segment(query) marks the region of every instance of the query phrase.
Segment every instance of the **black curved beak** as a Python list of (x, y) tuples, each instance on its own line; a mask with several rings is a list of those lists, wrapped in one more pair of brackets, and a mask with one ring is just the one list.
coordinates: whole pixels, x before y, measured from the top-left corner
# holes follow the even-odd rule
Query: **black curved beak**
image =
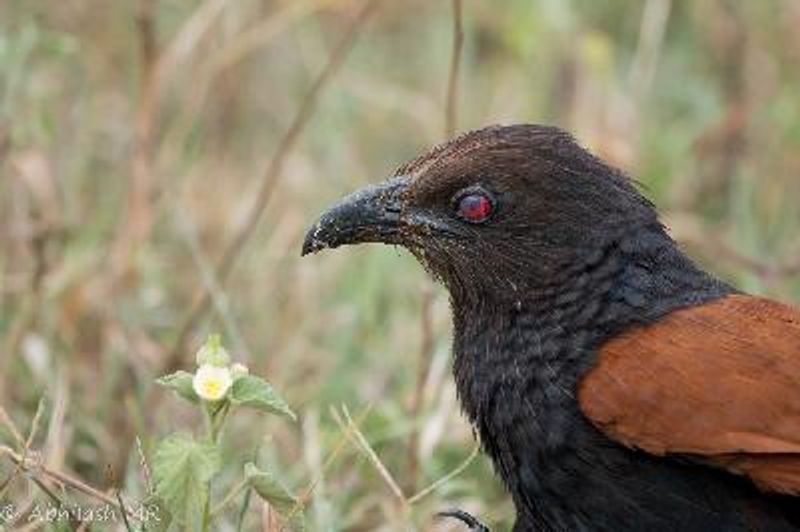
[(404, 202), (404, 197), (410, 181), (409, 177), (401, 176), (389, 180), (381, 184), (368, 186), (346, 197), (322, 214), (318, 221), (311, 228), (306, 235), (302, 249), (303, 256), (328, 248), (334, 248), (344, 245), (371, 242), (400, 243), (400, 234), (401, 218)]

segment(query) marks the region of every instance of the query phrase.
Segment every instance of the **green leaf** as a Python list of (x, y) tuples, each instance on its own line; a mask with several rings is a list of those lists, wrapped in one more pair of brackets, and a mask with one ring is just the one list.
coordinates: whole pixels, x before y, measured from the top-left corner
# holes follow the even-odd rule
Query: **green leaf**
[(153, 461), (156, 491), (174, 520), (184, 525), (187, 530), (201, 530), (203, 514), (209, 496), (208, 483), (221, 466), (220, 450), (214, 444), (207, 442), (197, 442), (188, 435), (172, 435), (161, 441), (157, 447)]
[(240, 377), (235, 380), (229, 393), (230, 400), (234, 405), (249, 406), (260, 410), (285, 416), (295, 421), (296, 417), (286, 402), (275, 392), (271, 385), (264, 380), (258, 377), (250, 375), (246, 375)]
[(268, 503), (279, 515), (285, 519), (292, 513), (292, 516), (289, 523), (293, 530), (304, 530), (305, 528), (303, 513), (301, 509), (294, 510), (297, 504), (297, 498), (289, 492), (281, 482), (268, 472), (261, 470), (251, 462), (247, 462), (244, 467), (244, 474), (246, 479), (250, 485), (262, 499)]
[(171, 389), (178, 395), (183, 398), (188, 400), (193, 403), (198, 403), (200, 399), (194, 390), (193, 385), (193, 375), (185, 371), (179, 371), (163, 376), (155, 381), (156, 383)]

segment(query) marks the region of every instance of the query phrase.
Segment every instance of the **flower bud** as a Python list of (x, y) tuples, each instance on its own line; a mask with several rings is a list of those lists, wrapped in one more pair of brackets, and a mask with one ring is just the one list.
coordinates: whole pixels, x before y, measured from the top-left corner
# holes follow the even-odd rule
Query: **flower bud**
[(220, 367), (227, 367), (230, 363), (230, 357), (227, 351), (221, 344), (221, 337), (217, 334), (209, 335), (206, 343), (196, 352), (196, 362), (198, 366), (209, 365)]

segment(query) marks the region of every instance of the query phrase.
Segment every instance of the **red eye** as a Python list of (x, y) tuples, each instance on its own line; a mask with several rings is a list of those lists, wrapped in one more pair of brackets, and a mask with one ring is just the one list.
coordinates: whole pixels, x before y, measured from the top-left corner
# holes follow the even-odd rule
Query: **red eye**
[(458, 204), (458, 215), (469, 222), (478, 223), (485, 221), (491, 215), (493, 208), (492, 203), (488, 197), (482, 194), (476, 193), (466, 195), (459, 199)]

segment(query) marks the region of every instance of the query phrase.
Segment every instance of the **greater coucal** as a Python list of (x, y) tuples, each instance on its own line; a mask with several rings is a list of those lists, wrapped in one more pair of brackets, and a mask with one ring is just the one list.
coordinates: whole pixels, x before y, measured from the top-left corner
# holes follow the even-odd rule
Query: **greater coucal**
[(580, 147), (569, 134), (555, 128), (532, 125), (490, 127), (462, 135), (403, 165), (390, 180), (354, 193), (324, 213), (305, 238), (303, 254), (347, 244), (379, 242), (404, 246), (449, 290), (454, 324), (453, 369), (461, 404), (514, 501), (518, 513), (514, 531), (667, 531), (800, 530), (800, 310), (771, 300), (745, 295), (700, 269), (680, 251), (659, 220), (653, 205), (639, 193), (629, 178)]

